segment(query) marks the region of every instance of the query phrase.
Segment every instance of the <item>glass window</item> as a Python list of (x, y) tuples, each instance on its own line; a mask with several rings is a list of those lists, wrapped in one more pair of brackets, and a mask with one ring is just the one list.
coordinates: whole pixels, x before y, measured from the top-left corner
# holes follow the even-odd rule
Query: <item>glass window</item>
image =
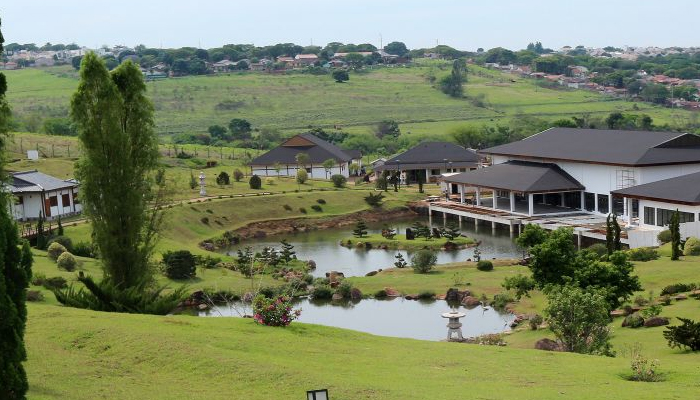
[(605, 214), (609, 213), (610, 209), (609, 208), (609, 199), (608, 195), (598, 194), (598, 212), (604, 214)]
[(57, 196), (51, 196), (49, 199), (50, 206), (53, 207), (58, 205)]
[(431, 169), (431, 175), (439, 175), (441, 174), (440, 169)]
[(655, 225), (655, 208), (651, 207), (644, 207), (644, 223), (648, 225)]
[(613, 202), (612, 207), (613, 213), (617, 214), (618, 215), (623, 215), (624, 211), (624, 199), (619, 197), (613, 197)]
[[(657, 211), (657, 217), (656, 226), (664, 226), (668, 225), (673, 214), (675, 210), (662, 209), (660, 207)], [(691, 222), (695, 221), (695, 213), (679, 212), (679, 223)]]
[(585, 195), (585, 209), (590, 212), (596, 211), (595, 210), (595, 194), (593, 193), (586, 192)]

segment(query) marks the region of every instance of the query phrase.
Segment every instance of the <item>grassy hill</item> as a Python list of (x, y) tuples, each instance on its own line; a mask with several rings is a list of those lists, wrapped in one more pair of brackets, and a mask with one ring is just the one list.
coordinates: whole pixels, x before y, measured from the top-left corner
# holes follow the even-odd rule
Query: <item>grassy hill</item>
[[(449, 73), (449, 64), (427, 63), (411, 67), (383, 68), (352, 74), (349, 82), (337, 84), (327, 75), (318, 76), (298, 73), (282, 74), (269, 74), (250, 72), (176, 78), (148, 83), (148, 89), (156, 109), (157, 131), (162, 134), (185, 132), (203, 132), (212, 124), (227, 124), (231, 118), (247, 118), (255, 127), (299, 131), (310, 126), (341, 126), (350, 133), (370, 131), (373, 124), (384, 119), (399, 120), (403, 132), (432, 136), (443, 135), (453, 126), (464, 123), (485, 124), (506, 123), (515, 116), (524, 114), (552, 119), (587, 113), (604, 115), (614, 111), (648, 113), (658, 123), (676, 124), (679, 119), (690, 119), (695, 114), (681, 110), (671, 110), (646, 104), (628, 102), (585, 91), (541, 88), (533, 81), (472, 66), (465, 92), (473, 99), (452, 99), (434, 88), (428, 78), (432, 76), (438, 78)], [(71, 95), (78, 83), (77, 74), (70, 66), (26, 70), (6, 71), (8, 83), (8, 99), (18, 120), (40, 127), (43, 117), (67, 115)]]

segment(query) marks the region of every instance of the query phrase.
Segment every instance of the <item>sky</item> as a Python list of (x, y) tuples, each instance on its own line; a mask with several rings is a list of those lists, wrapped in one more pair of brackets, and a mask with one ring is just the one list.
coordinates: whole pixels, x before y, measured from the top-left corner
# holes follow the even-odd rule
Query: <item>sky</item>
[(302, 45), (324, 45), (329, 42), (386, 44), (392, 41), (402, 41), (410, 48), (432, 47), (437, 43), (471, 51), (481, 48), (503, 47), (516, 50), (526, 47), (529, 42), (541, 41), (545, 47), (558, 49), (565, 45), (593, 47), (616, 46), (700, 46), (696, 30), (700, 4), (699, 0), (591, 0), (575, 2), (564, 0), (421, 0), (295, 0), (207, 0), (203, 1), (159, 0), (123, 0), (115, 1), (93, 0), (2, 0), (0, 6), (1, 29), (7, 43), (75, 43), (92, 48), (120, 44), (130, 46), (144, 44), (149, 47), (217, 47), (229, 43), (245, 43), (259, 46), (290, 42)]

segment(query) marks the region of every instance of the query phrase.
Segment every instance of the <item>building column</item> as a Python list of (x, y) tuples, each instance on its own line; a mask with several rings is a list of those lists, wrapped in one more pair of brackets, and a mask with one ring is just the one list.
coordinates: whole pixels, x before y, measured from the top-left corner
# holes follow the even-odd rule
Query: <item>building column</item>
[(529, 216), (533, 216), (534, 212), (534, 195), (531, 193), (529, 193), (528, 196), (528, 214)]
[(498, 204), (497, 196), (497, 192), (498, 191), (494, 190), (492, 192), (492, 199), (493, 199), (492, 203), (492, 207), (494, 210), (497, 209), (497, 202)]
[(565, 207), (565, 193), (563, 192), (561, 193), (560, 194), (560, 205), (561, 207)]
[(585, 211), (585, 193), (586, 192), (582, 191), (580, 193), (580, 209), (583, 211)]
[(477, 206), (481, 206), (481, 196), (480, 187), (476, 187), (476, 199), (475, 197), (476, 204)]
[(594, 211), (599, 213), (598, 195), (597, 193), (594, 193)]
[[(515, 212), (515, 193), (512, 191), (509, 192), (510, 207), (510, 211), (511, 213)], [(511, 234), (512, 232), (512, 224), (511, 226)]]
[(465, 189), (464, 185), (459, 185), (460, 199), (460, 203), (465, 203)]
[(631, 209), (628, 204), (628, 198), (624, 197), (623, 200), (623, 221), (631, 222)]

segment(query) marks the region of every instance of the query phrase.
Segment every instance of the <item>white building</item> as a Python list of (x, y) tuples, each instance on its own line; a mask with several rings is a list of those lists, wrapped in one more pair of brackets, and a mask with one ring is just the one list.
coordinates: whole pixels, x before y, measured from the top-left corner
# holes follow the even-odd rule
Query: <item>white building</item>
[[(700, 136), (685, 133), (580, 129), (568, 128), (552, 128), (523, 140), (482, 150), (481, 153), (491, 157), (494, 166), (445, 178), (445, 181), (460, 186), (460, 201), (465, 202), (470, 195), (474, 204), (483, 206), (482, 195), (484, 191), (493, 193), (487, 201), (489, 207), (529, 216), (587, 212), (599, 215), (616, 213), (632, 224), (639, 223), (641, 207), (653, 207), (655, 214), (659, 210), (674, 210), (679, 207), (670, 196), (646, 199), (657, 203), (640, 204), (642, 195), (629, 188), (700, 172)], [(642, 223), (658, 227), (657, 222), (648, 224), (641, 218)], [(667, 220), (665, 216), (661, 218), (665, 225)]]
[(50, 220), (60, 216), (67, 216), (77, 214), (82, 211), (82, 207), (77, 198), (79, 184), (74, 180), (62, 180), (34, 170), (34, 171), (19, 172), (10, 174), (11, 181), (4, 188), (13, 194), (13, 200), (10, 205), (10, 210), (15, 219), (23, 221), (37, 219), (41, 216)]
[[(361, 155), (358, 151), (350, 150), (344, 150), (309, 133), (305, 133), (293, 137), (285, 141), (281, 145), (254, 159), (249, 163), (252, 174), (260, 176), (296, 176), (297, 170), (303, 168), (307, 171), (309, 178), (327, 179), (336, 174), (345, 176), (346, 178), (350, 176), (350, 164), (358, 164), (358, 169), (361, 168)], [(303, 165), (297, 165), (297, 154), (306, 154), (308, 161)], [(328, 171), (322, 164), (329, 159), (334, 161), (334, 166)]]

